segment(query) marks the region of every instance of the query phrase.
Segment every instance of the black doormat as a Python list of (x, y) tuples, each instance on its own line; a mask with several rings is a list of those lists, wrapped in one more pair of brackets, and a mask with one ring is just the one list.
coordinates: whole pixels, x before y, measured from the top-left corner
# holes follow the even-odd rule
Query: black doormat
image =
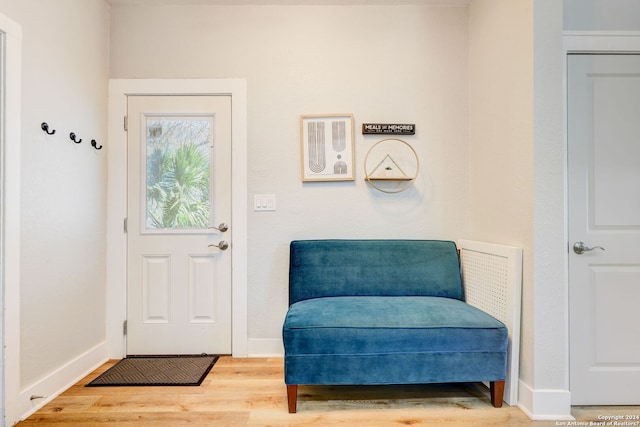
[(218, 355), (204, 355), (150, 356), (129, 356), (121, 360), (87, 385), (87, 387), (108, 386), (199, 386), (218, 359)]

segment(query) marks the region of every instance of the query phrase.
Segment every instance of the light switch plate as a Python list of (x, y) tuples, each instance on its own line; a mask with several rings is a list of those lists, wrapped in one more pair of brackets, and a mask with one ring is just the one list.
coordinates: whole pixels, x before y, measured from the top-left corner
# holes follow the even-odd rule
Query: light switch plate
[(275, 194), (254, 194), (254, 211), (276, 211), (276, 198)]

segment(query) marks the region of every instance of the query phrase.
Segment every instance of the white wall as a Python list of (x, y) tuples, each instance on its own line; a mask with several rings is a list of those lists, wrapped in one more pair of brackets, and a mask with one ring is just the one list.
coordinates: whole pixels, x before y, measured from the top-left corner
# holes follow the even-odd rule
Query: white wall
[[(111, 78), (246, 78), (248, 83), (249, 204), (254, 193), (276, 193), (278, 211), (269, 213), (249, 213), (248, 300), (250, 353), (264, 353), (279, 348), (282, 322), (287, 306), (288, 243), (293, 239), (316, 238), (432, 238), (457, 239), (467, 235), (468, 167), (467, 138), (467, 52), (466, 7), (377, 6), (182, 6), (133, 7), (113, 6), (111, 22)], [(300, 174), (299, 115), (313, 113), (354, 113), (356, 130), (356, 182), (302, 184)], [(360, 132), (362, 122), (416, 123), (417, 136), (405, 138), (420, 155), (421, 174), (414, 189), (397, 195), (385, 195), (369, 188), (363, 179), (362, 167), (365, 153), (380, 137), (363, 137)]]
[(533, 155), (534, 171), (534, 219), (533, 223), (534, 241), (534, 302), (534, 349), (535, 371), (534, 383), (526, 384), (534, 389), (528, 404), (531, 413), (541, 419), (545, 413), (547, 418), (558, 419), (558, 415), (570, 415), (570, 399), (568, 373), (568, 304), (566, 212), (565, 177), (566, 161), (563, 114), (564, 96), (563, 88), (564, 64), (562, 32), (562, 4), (555, 0), (534, 0), (533, 58), (534, 80), (534, 151)]
[(469, 149), (470, 167), (470, 238), (477, 240), (523, 247), (523, 308), (521, 366), (521, 378), (532, 381), (534, 368), (533, 351), (533, 273), (532, 269), (533, 223), (533, 32), (532, 5), (530, 1), (516, 2), (510, 0), (475, 0), (469, 8), (470, 80), (470, 142)]
[[(106, 153), (93, 150), (89, 141), (93, 138), (105, 144), (108, 72), (108, 7), (103, 0), (59, 0), (51, 3), (34, 0), (0, 0), (0, 12), (21, 25), (23, 34), (21, 176), (21, 242), (20, 325), (7, 325), (7, 328), (20, 328), (20, 349), (7, 348), (7, 352), (19, 354), (20, 383), (6, 393), (21, 393), (19, 408), (8, 408), (21, 414), (40, 403), (43, 399), (29, 400), (31, 394), (48, 396), (50, 392), (62, 386), (55, 381), (66, 384), (102, 357), (95, 351), (105, 339), (105, 235)], [(57, 130), (55, 135), (47, 136), (39, 129), (44, 120)], [(73, 131), (84, 141), (75, 145), (67, 135)], [(19, 366), (7, 366), (8, 371)]]
[(587, 31), (591, 30), (604, 31), (636, 31), (640, 30), (640, 3), (636, 0), (564, 0), (564, 29), (571, 31)]
[(566, 249), (564, 227), (564, 157), (562, 123), (562, 4), (554, 0), (536, 0), (516, 2), (509, 0), (473, 0), (469, 10), (470, 56), (470, 235), (472, 239), (502, 243), (523, 247), (523, 281), (520, 406), (533, 418), (559, 419), (570, 415), (567, 354)]

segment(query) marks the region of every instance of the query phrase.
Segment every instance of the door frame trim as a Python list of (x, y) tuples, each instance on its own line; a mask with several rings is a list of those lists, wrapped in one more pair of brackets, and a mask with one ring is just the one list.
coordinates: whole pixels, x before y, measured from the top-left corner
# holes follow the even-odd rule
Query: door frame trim
[(127, 134), (124, 129), (124, 118), (127, 112), (127, 95), (230, 95), (232, 99), (232, 223), (234, 228), (232, 262), (232, 356), (237, 357), (248, 357), (247, 296), (247, 101), (246, 79), (111, 79), (109, 83), (109, 105), (108, 110), (109, 134), (107, 150), (108, 160), (107, 222), (106, 333), (109, 357), (118, 358), (125, 356), (126, 342), (123, 332), (123, 323), (126, 318), (127, 239), (123, 229), (123, 222), (127, 214)]
[(0, 265), (0, 355), (0, 424), (12, 425), (17, 422), (24, 413), (26, 404), (21, 395), (20, 366), (20, 289), (21, 277), (20, 254), (20, 235), (21, 207), (20, 203), (21, 149), (21, 116), (22, 28), (19, 24), (0, 12), (0, 31), (3, 35), (0, 41), (4, 43), (4, 79), (3, 86), (4, 95), (2, 113), (3, 134), (0, 143), (2, 167), (0, 171), (3, 175), (0, 181), (2, 188), (0, 192), (0, 209), (2, 209), (0, 240), (2, 261)]
[(595, 53), (615, 54), (616, 53), (640, 53), (640, 31), (566, 31), (564, 34), (564, 41), (565, 59), (567, 54), (574, 53), (584, 54)]

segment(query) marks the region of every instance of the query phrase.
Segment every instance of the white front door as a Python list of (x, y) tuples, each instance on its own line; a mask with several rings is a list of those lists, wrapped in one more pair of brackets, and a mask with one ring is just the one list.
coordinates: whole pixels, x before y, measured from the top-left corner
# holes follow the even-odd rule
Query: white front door
[(569, 228), (570, 378), (572, 405), (640, 405), (640, 319), (638, 315), (640, 300), (640, 55), (570, 55), (568, 65), (568, 162)]
[(128, 251), (127, 284), (127, 355), (172, 354), (231, 354), (231, 100), (230, 96), (128, 96), (128, 194), (127, 247)]

